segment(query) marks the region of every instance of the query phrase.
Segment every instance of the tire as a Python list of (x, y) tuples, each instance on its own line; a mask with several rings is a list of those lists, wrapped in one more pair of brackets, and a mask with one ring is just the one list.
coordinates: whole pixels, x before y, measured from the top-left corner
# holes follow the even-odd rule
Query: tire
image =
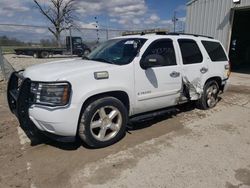
[(49, 56), (49, 52), (45, 51), (42, 51), (40, 56), (42, 57), (40, 58), (48, 58)]
[(36, 51), (33, 55), (34, 58), (38, 58), (39, 57), (37, 52)]
[(207, 110), (208, 109), (215, 107), (218, 101), (218, 97), (219, 89), (218, 83), (215, 80), (211, 80), (207, 82), (204, 87), (203, 93), (200, 99), (196, 101), (196, 104), (199, 109)]
[(86, 56), (91, 52), (91, 51), (87, 49), (85, 50), (84, 51), (83, 55)]
[(105, 97), (96, 100), (89, 104), (82, 110), (78, 130), (78, 134), (82, 141), (88, 146), (92, 148), (100, 148), (108, 146), (113, 144), (120, 140), (125, 134), (126, 125), (128, 120), (128, 113), (126, 108), (121, 101), (113, 97)]

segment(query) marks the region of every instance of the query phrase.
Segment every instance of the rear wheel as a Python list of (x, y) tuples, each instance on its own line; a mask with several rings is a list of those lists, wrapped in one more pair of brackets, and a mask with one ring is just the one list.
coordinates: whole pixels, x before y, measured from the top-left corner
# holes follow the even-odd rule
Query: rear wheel
[(42, 51), (40, 56), (42, 57), (40, 58), (48, 58), (49, 56), (49, 52), (45, 51)]
[(209, 81), (205, 84), (202, 96), (201, 97), (197, 102), (197, 107), (204, 110), (209, 109), (215, 107), (218, 101), (218, 99), (219, 87), (217, 82), (213, 80), (212, 80), (210, 81)]
[(97, 100), (89, 104), (84, 110), (81, 115), (78, 133), (81, 139), (89, 146), (95, 148), (99, 148), (108, 146), (115, 143), (121, 139), (125, 133), (126, 124), (127, 124), (128, 115), (127, 110), (121, 101), (113, 97), (105, 97)]

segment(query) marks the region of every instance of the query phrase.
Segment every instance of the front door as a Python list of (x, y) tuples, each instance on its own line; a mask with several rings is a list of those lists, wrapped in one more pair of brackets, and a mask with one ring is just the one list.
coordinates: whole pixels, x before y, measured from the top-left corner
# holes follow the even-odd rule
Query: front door
[(180, 91), (182, 88), (182, 82), (180, 69), (180, 65), (177, 65), (176, 55), (173, 43), (173, 41), (169, 39), (160, 39), (152, 42), (143, 54), (141, 60), (142, 61), (151, 55), (155, 54), (160, 55), (163, 59), (162, 63), (152, 67), (146, 69), (146, 70), (141, 67), (140, 63), (135, 63), (135, 80), (136, 102), (135, 113), (141, 113), (146, 111), (150, 111), (166, 107), (175, 105), (177, 103), (180, 96)]

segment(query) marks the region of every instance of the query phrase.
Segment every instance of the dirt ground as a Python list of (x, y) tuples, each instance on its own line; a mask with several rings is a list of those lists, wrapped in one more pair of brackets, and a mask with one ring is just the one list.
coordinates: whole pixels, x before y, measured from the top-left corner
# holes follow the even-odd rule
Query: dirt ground
[(207, 111), (198, 110), (191, 104), (179, 107), (177, 112), (160, 116), (146, 121), (134, 122), (134, 127), (128, 130), (126, 136), (118, 143), (109, 147), (95, 150), (87, 149), (78, 142), (65, 144), (47, 140), (42, 143), (31, 143), (20, 127), (16, 119), (8, 110), (6, 100), (4, 83), (0, 81), (0, 187), (29, 187), (34, 188), (55, 187), (159, 187), (208, 188), (246, 188), (250, 186), (250, 75), (233, 73), (230, 80), (231, 84), (228, 91), (221, 96), (221, 100), (215, 108)]
[(70, 58), (72, 58), (68, 56), (56, 55), (53, 56), (53, 57), (42, 59), (33, 58), (32, 56), (16, 55), (12, 54), (8, 54), (3, 56), (9, 61), (16, 71), (22, 70), (29, 66), (37, 64), (39, 64), (54, 61), (62, 60)]

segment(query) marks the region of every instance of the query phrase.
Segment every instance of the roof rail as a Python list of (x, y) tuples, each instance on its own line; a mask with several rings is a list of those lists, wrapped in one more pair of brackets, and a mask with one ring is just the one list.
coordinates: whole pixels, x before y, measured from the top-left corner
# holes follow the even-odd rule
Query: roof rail
[(212, 39), (215, 39), (213, 37), (209, 36), (196, 34), (184, 33), (178, 33), (172, 32), (170, 33), (166, 33), (166, 35), (185, 35), (199, 37), (204, 37)]
[(144, 35), (151, 34), (162, 33), (166, 33), (169, 31), (165, 29), (160, 29), (160, 28), (158, 29), (151, 29), (143, 30), (131, 31), (127, 31), (122, 33), (122, 36), (133, 35)]
[(152, 30), (136, 31), (125, 32), (121, 35), (125, 36), (128, 35), (144, 35), (149, 34), (164, 35), (185, 35), (197, 37), (204, 37), (212, 39), (214, 39), (213, 37), (204, 35), (194, 34), (187, 33), (175, 32), (168, 32), (167, 30), (159, 29), (155, 29), (157, 30)]

